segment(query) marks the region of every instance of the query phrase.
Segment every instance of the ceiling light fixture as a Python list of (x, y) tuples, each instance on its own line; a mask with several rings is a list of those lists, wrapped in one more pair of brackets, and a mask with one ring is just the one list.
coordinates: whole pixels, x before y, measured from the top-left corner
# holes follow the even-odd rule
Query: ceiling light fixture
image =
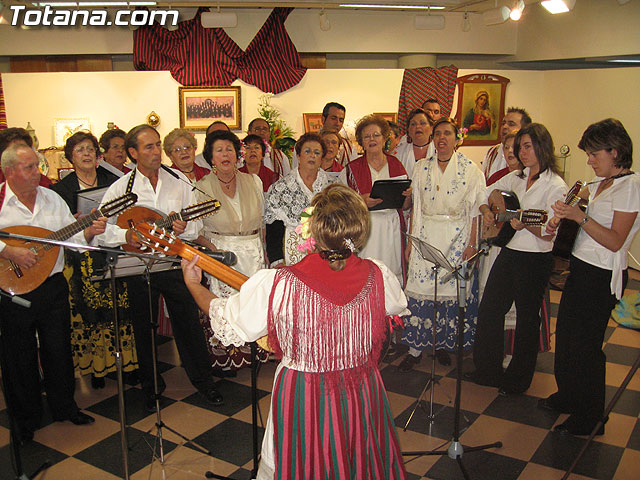
[(319, 19), (320, 29), (323, 31), (329, 31), (331, 28), (331, 24), (327, 15), (324, 9), (323, 8), (319, 14)]
[(487, 26), (501, 24), (505, 22), (509, 19), (510, 10), (507, 6), (503, 6), (484, 12), (482, 15), (484, 25)]
[(341, 4), (338, 6), (345, 8), (351, 8), (374, 9), (403, 9), (438, 10), (442, 10), (446, 8), (443, 6), (415, 5), (405, 5), (383, 4)]
[(573, 9), (575, 4), (575, 0), (545, 0), (540, 2), (543, 7), (552, 14), (566, 13)]
[(220, 7), (218, 4), (217, 11), (211, 11), (211, 9), (207, 12), (203, 12), (200, 17), (202, 28), (232, 28), (237, 27), (238, 21), (236, 13), (232, 12), (224, 13), (220, 11)]
[(511, 20), (515, 21), (519, 21), (521, 17), (524, 10), (525, 6), (524, 0), (517, 0), (514, 5), (514, 6), (511, 10), (509, 16)]

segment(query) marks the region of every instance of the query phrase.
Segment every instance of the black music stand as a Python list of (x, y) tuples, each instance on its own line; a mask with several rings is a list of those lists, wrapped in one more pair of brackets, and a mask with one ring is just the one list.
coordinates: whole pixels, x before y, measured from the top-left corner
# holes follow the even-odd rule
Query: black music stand
[(457, 337), (456, 376), (456, 394), (454, 406), (454, 427), (452, 439), (447, 450), (402, 452), (402, 456), (446, 455), (457, 462), (465, 480), (469, 480), (470, 478), (462, 462), (462, 458), (465, 451), (472, 452), (493, 448), (501, 448), (503, 443), (499, 441), (489, 444), (471, 447), (464, 447), (459, 441), (460, 433), (461, 397), (464, 330), (466, 314), (466, 288), (470, 270), (472, 269), (473, 263), (480, 255), (486, 254), (486, 246), (483, 246), (477, 253), (457, 267), (453, 271), (450, 275), (455, 275), (458, 287), (458, 297), (459, 313)]
[[(435, 385), (441, 385), (435, 374), (436, 364), (436, 332), (438, 312), (437, 290), (438, 280), (438, 269), (443, 268), (449, 272), (453, 271), (455, 267), (451, 265), (443, 253), (437, 248), (408, 233), (402, 232), (411, 242), (414, 248), (419, 252), (421, 257), (426, 261), (433, 264), (431, 268), (434, 274), (434, 313), (432, 323), (432, 364), (430, 377), (421, 392), (416, 398), (414, 407), (402, 431), (407, 431), (408, 425), (411, 421), (427, 390), (430, 388), (429, 410), (427, 417), (430, 423), (434, 422), (436, 417), (444, 408), (444, 406), (434, 414), (434, 395)], [(422, 407), (426, 414), (426, 408), (422, 406)]]

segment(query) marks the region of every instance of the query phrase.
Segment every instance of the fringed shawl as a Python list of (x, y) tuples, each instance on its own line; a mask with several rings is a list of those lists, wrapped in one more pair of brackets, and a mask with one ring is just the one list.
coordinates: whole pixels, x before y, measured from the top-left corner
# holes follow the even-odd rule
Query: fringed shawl
[[(381, 272), (373, 262), (365, 260), (369, 272), (363, 287), (357, 294), (347, 293), (337, 285), (319, 279), (320, 275), (296, 266), (282, 268), (276, 275), (269, 302), (268, 325), (270, 346), (276, 354), (288, 357), (296, 364), (304, 367), (305, 372), (319, 372), (330, 387), (359, 385), (364, 375), (377, 366), (388, 323), (385, 314), (384, 284)], [(274, 292), (280, 287), (284, 291), (280, 305), (273, 304)]]

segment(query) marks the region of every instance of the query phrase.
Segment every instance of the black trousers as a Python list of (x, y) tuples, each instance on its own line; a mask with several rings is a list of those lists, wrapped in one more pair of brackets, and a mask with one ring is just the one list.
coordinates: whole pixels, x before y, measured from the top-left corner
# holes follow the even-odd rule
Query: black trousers
[[(554, 370), (558, 391), (554, 396), (554, 403), (570, 410), (575, 421), (594, 427), (603, 414), (605, 399), (605, 369), (606, 357), (602, 349), (605, 331), (612, 311), (618, 301), (610, 291), (611, 271), (595, 267), (572, 256), (570, 260), (570, 274), (565, 285), (559, 308), (556, 330), (556, 344)], [(624, 271), (623, 286), (627, 281), (627, 271)]]
[[(516, 392), (524, 392), (530, 385), (534, 373), (537, 356), (540, 321), (540, 308), (551, 271), (553, 258), (551, 253), (537, 253), (517, 251), (503, 248), (492, 267), (479, 308), (473, 355), (474, 363), (479, 374), (500, 382), (505, 389)], [(516, 324), (513, 356), (508, 368), (503, 373), (504, 339), (504, 330), (505, 316), (514, 301), (516, 308)]]
[(182, 364), (191, 382), (198, 390), (205, 391), (214, 386), (211, 365), (204, 332), (199, 320), (199, 310), (184, 282), (181, 270), (172, 270), (151, 274), (152, 318), (149, 314), (148, 292), (146, 280), (141, 277), (132, 277), (128, 279), (130, 299), (133, 315), (132, 319), (142, 385), (144, 391), (148, 394), (153, 393), (153, 372), (150, 317), (156, 324), (158, 316), (158, 301), (161, 293), (164, 297), (169, 313), (176, 344)]
[(46, 396), (54, 420), (64, 420), (75, 414), (78, 408), (74, 400), (75, 382), (71, 346), (70, 312), (67, 283), (61, 272), (48, 278), (40, 287), (29, 293), (20, 296), (32, 302), (30, 308), (25, 308), (15, 304), (3, 296), (0, 319), (2, 348), (7, 361), (4, 373), (8, 388), (5, 393), (19, 427), (33, 431), (39, 427), (42, 411), (41, 390), (36, 335), (37, 331), (40, 348), (40, 363), (43, 371)]

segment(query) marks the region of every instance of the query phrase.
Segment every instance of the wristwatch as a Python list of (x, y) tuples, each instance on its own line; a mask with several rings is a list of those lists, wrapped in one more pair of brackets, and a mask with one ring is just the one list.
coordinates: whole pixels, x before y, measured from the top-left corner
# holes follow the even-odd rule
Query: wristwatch
[(589, 219), (589, 216), (587, 215), (585, 215), (585, 217), (579, 224), (580, 228), (581, 227), (585, 224), (586, 224)]

